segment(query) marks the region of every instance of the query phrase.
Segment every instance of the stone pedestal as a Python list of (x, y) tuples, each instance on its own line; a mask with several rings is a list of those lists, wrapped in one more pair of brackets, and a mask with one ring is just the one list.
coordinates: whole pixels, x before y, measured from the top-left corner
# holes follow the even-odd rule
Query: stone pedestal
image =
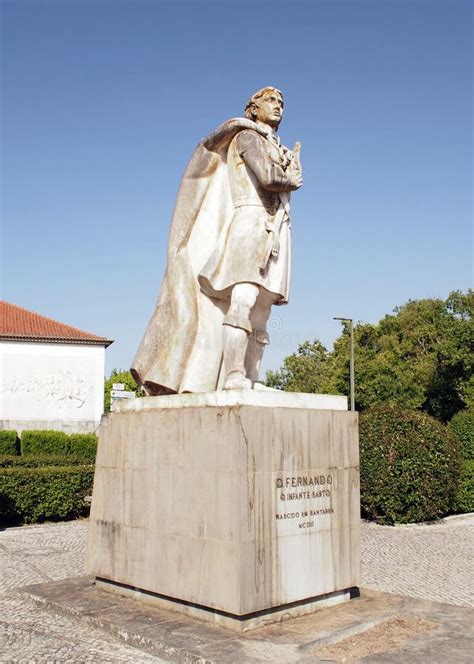
[(334, 603), (348, 599), (350, 589), (358, 585), (360, 559), (358, 438), (357, 413), (348, 412), (346, 398), (320, 395), (245, 391), (143, 398), (118, 405), (118, 411), (102, 418), (89, 530), (87, 567), (104, 588), (170, 607), (241, 630), (294, 613), (299, 615), (325, 603)]

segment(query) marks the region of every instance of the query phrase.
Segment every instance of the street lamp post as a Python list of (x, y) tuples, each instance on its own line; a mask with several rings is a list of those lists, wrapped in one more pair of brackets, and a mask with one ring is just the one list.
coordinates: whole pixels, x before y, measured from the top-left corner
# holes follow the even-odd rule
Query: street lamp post
[(355, 387), (354, 364), (354, 340), (353, 323), (353, 319), (342, 317), (334, 317), (334, 320), (338, 320), (349, 324), (350, 336), (350, 402), (351, 406), (350, 407), (351, 411), (355, 411)]

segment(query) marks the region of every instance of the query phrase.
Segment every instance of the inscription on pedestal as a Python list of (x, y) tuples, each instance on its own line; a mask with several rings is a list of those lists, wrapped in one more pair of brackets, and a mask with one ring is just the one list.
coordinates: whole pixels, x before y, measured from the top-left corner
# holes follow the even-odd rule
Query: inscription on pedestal
[(334, 475), (329, 471), (323, 471), (316, 474), (289, 475), (283, 474), (276, 476), (274, 481), (275, 497), (275, 518), (277, 525), (277, 535), (287, 535), (307, 532), (322, 527), (328, 528), (330, 517), (334, 512), (332, 504), (332, 493), (335, 488), (334, 483)]

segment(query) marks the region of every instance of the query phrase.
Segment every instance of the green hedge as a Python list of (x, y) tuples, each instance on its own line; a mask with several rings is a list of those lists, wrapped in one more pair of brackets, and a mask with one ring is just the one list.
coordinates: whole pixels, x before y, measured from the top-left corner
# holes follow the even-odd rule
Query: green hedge
[(451, 431), (460, 443), (462, 456), (466, 460), (470, 460), (474, 459), (474, 411), (466, 409), (458, 412), (452, 419), (448, 425)]
[(0, 523), (35, 523), (47, 520), (52, 521), (75, 518), (88, 513), (89, 506), (84, 500), (85, 496), (91, 494), (92, 490), (94, 468), (90, 466), (64, 467), (49, 467), (32, 468), (18, 467), (5, 468), (0, 471)]
[(461, 460), (457, 441), (443, 424), (423, 413), (394, 406), (378, 406), (363, 412), (360, 417), (361, 485), (361, 500), (363, 516), (386, 524), (419, 522), (438, 518), (452, 512), (455, 507), (455, 495), (459, 480)]
[(63, 455), (41, 454), (35, 455), (19, 456), (9, 455), (0, 455), (0, 468), (21, 467), (27, 467), (64, 466), (91, 465), (90, 460), (86, 457), (82, 456), (70, 455), (66, 457)]
[(94, 462), (96, 457), (98, 440), (96, 434), (70, 434), (70, 453), (79, 456), (83, 456), (90, 459)]
[(60, 454), (64, 455), (68, 454), (70, 444), (68, 435), (62, 431), (46, 430), (31, 430), (22, 432), (21, 441), (21, 451), (22, 455), (50, 453), (55, 454)]
[(97, 448), (97, 436), (94, 434), (74, 434), (68, 435), (62, 431), (44, 430), (32, 430), (30, 431), (23, 431), (21, 439), (21, 452), (23, 456), (42, 454), (50, 454), (68, 456), (73, 455), (94, 462)]
[(17, 432), (12, 430), (0, 430), (0, 454), (15, 455), (19, 454), (20, 451), (19, 440)]
[(465, 460), (463, 466), (455, 498), (455, 511), (458, 513), (467, 513), (474, 512), (474, 460)]

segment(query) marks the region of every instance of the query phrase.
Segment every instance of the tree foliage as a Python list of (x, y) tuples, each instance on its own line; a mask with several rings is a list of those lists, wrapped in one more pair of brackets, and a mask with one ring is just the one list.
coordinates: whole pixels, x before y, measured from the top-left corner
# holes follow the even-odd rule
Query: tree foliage
[(119, 369), (113, 369), (108, 379), (106, 379), (104, 387), (104, 411), (109, 413), (111, 404), (111, 394), (114, 383), (123, 383), (126, 391), (133, 391), (137, 396), (141, 396), (141, 390), (131, 375), (130, 371)]
[(287, 391), (300, 392), (320, 392), (322, 385), (322, 378), (327, 360), (328, 356), (328, 350), (317, 340), (311, 341), (306, 341), (298, 346), (297, 352), (285, 358), (282, 368), (276, 372), (268, 371), (266, 375), (266, 385), (270, 387)]
[[(359, 323), (354, 327), (355, 350), (355, 381), (357, 410), (383, 403), (423, 410), (443, 421), (448, 421), (456, 412), (473, 403), (474, 395), (473, 364), (474, 329), (473, 325), (474, 291), (465, 292), (455, 291), (444, 301), (440, 299), (413, 300), (395, 309), (393, 314), (386, 315), (378, 324)], [(349, 329), (346, 325), (341, 336), (335, 342), (333, 351), (324, 355), (324, 360), (317, 363), (300, 350), (305, 347), (312, 346), (320, 342), (306, 342), (300, 346), (297, 353), (286, 358), (280, 371), (267, 373), (267, 384), (281, 389), (295, 391), (319, 391), (349, 395), (349, 372), (350, 340)]]

